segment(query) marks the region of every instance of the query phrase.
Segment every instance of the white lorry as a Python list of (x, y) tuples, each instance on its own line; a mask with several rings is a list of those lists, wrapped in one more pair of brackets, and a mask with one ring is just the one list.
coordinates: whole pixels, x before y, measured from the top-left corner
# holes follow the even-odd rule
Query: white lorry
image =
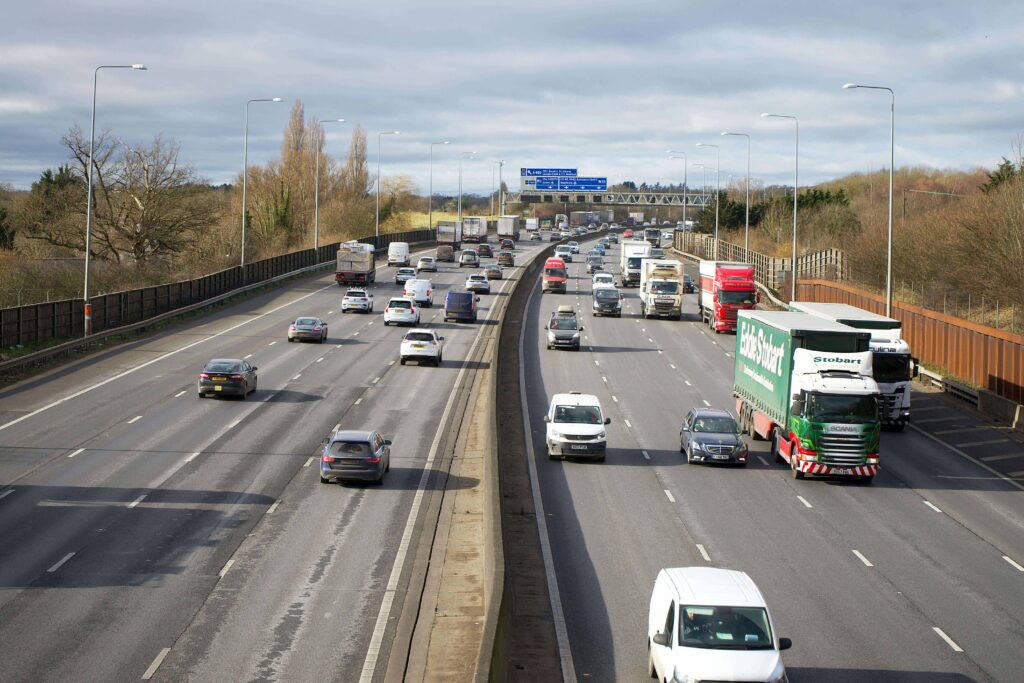
[(636, 240), (627, 240), (622, 242), (620, 254), (620, 278), (622, 287), (635, 286), (639, 285), (642, 260), (649, 257), (652, 247), (649, 242)]
[(451, 246), (453, 250), (459, 250), (462, 242), (462, 225), (457, 221), (440, 220), (437, 223), (436, 241), (438, 245), (447, 245)]
[(484, 217), (472, 216), (467, 216), (462, 218), (462, 241), (468, 243), (487, 243), (487, 222)]
[(497, 227), (497, 235), (498, 239), (510, 239), (517, 242), (520, 238), (520, 231), (519, 226), (520, 216), (516, 215), (503, 215), (498, 218)]
[(684, 273), (683, 264), (677, 261), (647, 258), (641, 262), (640, 283), (640, 303), (642, 317), (665, 317), (681, 319), (684, 288)]
[(524, 219), (524, 229), (528, 232), (535, 232), (539, 230), (539, 218), (532, 218), (528, 217)]
[(847, 304), (814, 302), (790, 302), (790, 310), (802, 312), (846, 325), (859, 331), (871, 333), (869, 348), (872, 353), (872, 375), (881, 392), (880, 409), (882, 424), (901, 431), (910, 420), (911, 382), (918, 372), (917, 361), (911, 355), (909, 344), (903, 339), (900, 321)]

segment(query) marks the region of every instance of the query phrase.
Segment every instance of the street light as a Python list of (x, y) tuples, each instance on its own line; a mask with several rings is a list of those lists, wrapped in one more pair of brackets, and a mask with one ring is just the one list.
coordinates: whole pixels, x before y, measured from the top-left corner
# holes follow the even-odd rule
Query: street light
[(401, 131), (386, 131), (378, 133), (377, 165), (376, 186), (376, 202), (375, 225), (375, 234), (378, 238), (379, 236), (380, 180), (380, 167), (381, 145), (381, 137), (384, 135), (399, 135)]
[(503, 166), (506, 160), (502, 159), (497, 162), (499, 168), (498, 173), (498, 180), (499, 184), (498, 188), (499, 196), (499, 216), (505, 215), (505, 206), (502, 175)]
[(683, 226), (685, 231), (687, 224), (687, 197), (688, 187), (687, 176), (688, 164), (686, 152), (679, 151), (668, 149), (665, 154), (669, 154), (671, 159), (682, 159), (684, 162), (684, 182), (683, 205)]
[(891, 97), (890, 110), (890, 155), (889, 178), (888, 217), (887, 258), (886, 281), (886, 304), (885, 315), (891, 318), (892, 300), (893, 296), (892, 285), (893, 228), (893, 185), (894, 163), (894, 109), (895, 99), (894, 92), (891, 88), (882, 86), (863, 85), (849, 83), (842, 85), (843, 89), (871, 89), (888, 91)]
[(473, 151), (460, 153), (459, 164), (458, 205), (458, 219), (460, 226), (462, 222), (462, 161), (467, 158), (473, 158), (477, 151)]
[[(318, 215), (319, 193), (320, 164), (321, 150), (321, 142), (318, 135), (317, 143), (316, 156), (315, 198), (314, 213), (314, 250), (318, 248)], [(346, 119), (340, 118), (320, 121), (319, 124), (334, 123), (343, 123)]]
[(433, 228), (432, 219), (432, 179), (433, 157), (433, 147), (437, 145), (447, 145), (451, 142), (446, 140), (439, 142), (432, 142), (429, 147), (430, 159), (428, 205), (428, 229)]
[(246, 104), (244, 143), (243, 174), (242, 220), (241, 250), (240, 259), (240, 264), (243, 269), (245, 265), (246, 232), (247, 224), (246, 216), (247, 196), (247, 146), (249, 111), (249, 105), (254, 102), (268, 102), (279, 103), (283, 99), (279, 97), (271, 98), (258, 98), (248, 100)]
[(734, 136), (745, 137), (747, 141), (747, 161), (746, 182), (745, 186), (746, 194), (745, 227), (744, 254), (744, 258), (749, 258), (747, 255), (749, 247), (749, 220), (750, 198), (750, 146), (751, 140), (749, 134), (732, 132), (722, 132), (721, 136)]
[(92, 311), (89, 296), (89, 283), (91, 236), (92, 193), (93, 182), (94, 152), (94, 143), (98, 74), (100, 69), (120, 69), (147, 70), (147, 66), (140, 64), (130, 65), (102, 65), (95, 68), (89, 153), (89, 162), (87, 172), (87, 219), (85, 241), (84, 283), (83, 289), (84, 309), (84, 336), (90, 336), (92, 327)]
[(701, 190), (702, 196), (706, 196), (706, 187), (707, 189), (706, 180), (706, 166), (703, 164), (694, 162), (696, 163), (690, 164), (696, 167), (702, 168), (702, 186)]
[(760, 118), (780, 118), (793, 119), (795, 127), (794, 183), (793, 208), (792, 248), (791, 279), (791, 301), (796, 301), (797, 263), (797, 206), (798, 184), (799, 131), (799, 123), (797, 117), (793, 115), (787, 115), (768, 113), (762, 113)]
[(720, 177), (720, 149), (718, 145), (703, 143), (695, 143), (699, 147), (708, 147), (716, 149), (716, 189), (715, 212), (715, 229), (714, 233), (715, 247), (715, 259), (717, 260), (719, 256), (719, 239), (718, 235), (719, 229)]

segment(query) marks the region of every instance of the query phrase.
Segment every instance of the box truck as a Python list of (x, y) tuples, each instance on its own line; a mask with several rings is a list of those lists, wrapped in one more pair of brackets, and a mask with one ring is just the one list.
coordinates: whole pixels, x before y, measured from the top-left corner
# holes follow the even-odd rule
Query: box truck
[(683, 264), (677, 261), (647, 258), (642, 260), (640, 278), (640, 303), (642, 317), (665, 317), (681, 319), (684, 289), (683, 276), (684, 272)]
[(459, 250), (462, 242), (462, 226), (460, 222), (456, 221), (439, 220), (437, 224), (436, 240), (438, 245), (446, 245), (451, 246), (453, 250)]
[(539, 229), (539, 225), (540, 219), (528, 217), (524, 219), (524, 229), (528, 232), (535, 232)]
[(737, 313), (742, 310), (754, 309), (759, 299), (754, 281), (754, 266), (747, 263), (701, 260), (699, 264), (700, 288), (699, 308), (702, 320), (715, 332), (736, 331)]
[(621, 245), (620, 260), (620, 282), (623, 287), (639, 285), (642, 260), (650, 256), (652, 247), (649, 242), (636, 240), (624, 240)]
[(462, 241), (468, 243), (487, 243), (487, 223), (485, 217), (472, 217), (468, 216), (462, 218)]
[(497, 229), (497, 235), (498, 239), (511, 239), (517, 242), (520, 238), (520, 231), (519, 226), (520, 216), (516, 215), (503, 215), (498, 218)]
[(352, 285), (366, 285), (375, 282), (375, 254), (373, 245), (355, 241), (351, 241), (340, 244), (336, 256), (336, 281), (339, 286)]

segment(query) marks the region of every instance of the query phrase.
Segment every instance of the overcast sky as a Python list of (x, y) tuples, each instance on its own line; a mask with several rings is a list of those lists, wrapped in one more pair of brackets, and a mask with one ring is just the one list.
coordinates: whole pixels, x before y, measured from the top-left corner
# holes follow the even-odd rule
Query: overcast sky
[[(181, 143), (182, 157), (212, 183), (231, 182), (241, 170), (244, 105), (247, 98), (281, 96), (284, 103), (252, 105), (248, 157), (257, 164), (277, 155), (289, 108), (300, 97), (310, 114), (361, 123), (370, 133), (370, 170), (376, 161), (376, 131), (399, 129), (402, 135), (383, 138), (382, 174), (407, 173), (426, 191), (428, 142), (449, 139), (451, 146), (435, 148), (434, 191), (456, 191), (458, 153), (476, 149), (479, 160), (464, 162), (465, 191), (490, 192), (493, 161), (506, 159), (505, 177), (515, 189), (520, 166), (577, 167), (581, 174), (653, 182), (681, 181), (684, 162), (665, 158), (664, 149), (684, 150), (692, 162), (714, 164), (714, 151), (694, 147), (700, 141), (721, 145), (722, 183), (745, 172), (745, 141), (718, 136), (725, 129), (752, 134), (752, 175), (771, 183), (792, 181), (793, 122), (758, 117), (763, 110), (799, 116), (801, 185), (882, 167), (888, 160), (889, 101), (887, 92), (840, 89), (846, 81), (889, 86), (896, 91), (896, 166), (994, 167), (1024, 128), (1023, 3), (1011, 0), (786, 2), (592, 0), (576, 2), (401, 1), (297, 0), (287, 3), (252, 0), (135, 0), (6, 1), (0, 56), (0, 181), (25, 189), (42, 171), (67, 160), (59, 138), (73, 124), (88, 130), (94, 66), (143, 62), (150, 71), (101, 70), (96, 124), (133, 143), (160, 133)], [(328, 152), (342, 157), (348, 145), (347, 123), (328, 127)], [(700, 169), (690, 168), (689, 180), (700, 182)]]

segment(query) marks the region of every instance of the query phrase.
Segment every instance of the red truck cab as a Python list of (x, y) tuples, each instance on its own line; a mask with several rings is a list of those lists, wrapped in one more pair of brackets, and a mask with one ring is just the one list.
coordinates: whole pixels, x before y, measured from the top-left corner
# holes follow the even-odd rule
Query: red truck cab
[(565, 263), (562, 258), (551, 257), (546, 259), (544, 266), (542, 277), (542, 288), (543, 292), (551, 291), (556, 292), (565, 293), (567, 284), (567, 272)]
[(754, 268), (752, 264), (730, 262), (700, 261), (700, 285), (701, 289), (700, 308), (703, 321), (715, 332), (736, 331), (738, 311), (756, 308), (759, 298), (754, 281)]

